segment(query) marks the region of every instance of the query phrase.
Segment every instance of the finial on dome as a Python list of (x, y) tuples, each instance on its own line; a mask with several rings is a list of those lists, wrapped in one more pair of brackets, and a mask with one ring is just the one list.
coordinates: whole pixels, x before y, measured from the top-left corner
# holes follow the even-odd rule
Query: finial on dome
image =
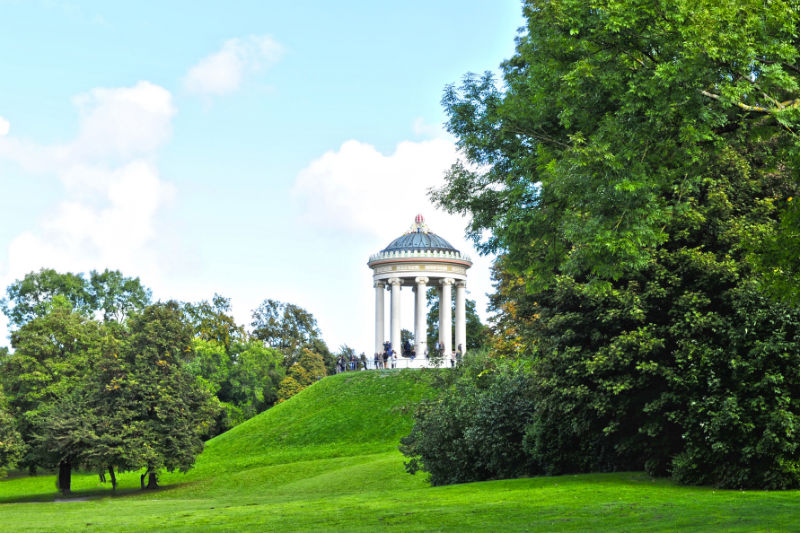
[(428, 233), (429, 231), (428, 227), (424, 224), (424, 218), (422, 214), (416, 215), (414, 224), (410, 227), (409, 233)]

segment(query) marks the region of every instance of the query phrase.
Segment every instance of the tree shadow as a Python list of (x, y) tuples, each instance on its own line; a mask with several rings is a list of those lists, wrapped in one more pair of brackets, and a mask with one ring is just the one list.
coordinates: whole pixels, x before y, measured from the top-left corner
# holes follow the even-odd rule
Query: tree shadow
[[(54, 489), (53, 492), (25, 495), (0, 496), (0, 504), (29, 503), (77, 503), (108, 498), (126, 498), (163, 493), (191, 485), (197, 482), (182, 482), (161, 486), (155, 489), (142, 489), (135, 487), (118, 488), (114, 490), (102, 487), (76, 490), (65, 496)], [(6, 479), (2, 481), (11, 481), (11, 479)]]

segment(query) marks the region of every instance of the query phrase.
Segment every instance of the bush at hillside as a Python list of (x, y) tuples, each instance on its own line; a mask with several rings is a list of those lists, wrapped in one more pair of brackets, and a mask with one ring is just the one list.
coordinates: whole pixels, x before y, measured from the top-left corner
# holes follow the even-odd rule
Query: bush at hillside
[(442, 393), (436, 398), (422, 402), (415, 413), (415, 421), (411, 433), (402, 439), (400, 451), (410, 458), (405, 467), (412, 474), (420, 470), (430, 472), (430, 480), (435, 485), (504, 478), (536, 473), (538, 469), (522, 447), (526, 424), (533, 409), (530, 391), (530, 380), (526, 374), (514, 371), (509, 365), (498, 365), (483, 354), (466, 355), (456, 371), (444, 370), (445, 380)]

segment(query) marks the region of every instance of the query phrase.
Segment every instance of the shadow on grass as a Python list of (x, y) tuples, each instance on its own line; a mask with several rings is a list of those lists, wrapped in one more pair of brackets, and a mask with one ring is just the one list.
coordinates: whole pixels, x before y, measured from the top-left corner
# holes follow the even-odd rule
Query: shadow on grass
[(161, 486), (157, 489), (123, 488), (119, 488), (115, 491), (109, 488), (100, 488), (79, 490), (73, 491), (67, 496), (62, 495), (55, 490), (51, 493), (44, 493), (27, 495), (0, 497), (0, 505), (5, 504), (28, 503), (76, 503), (107, 498), (126, 498), (145, 495), (153, 495), (166, 492), (185, 487), (195, 484), (197, 482), (185, 482)]

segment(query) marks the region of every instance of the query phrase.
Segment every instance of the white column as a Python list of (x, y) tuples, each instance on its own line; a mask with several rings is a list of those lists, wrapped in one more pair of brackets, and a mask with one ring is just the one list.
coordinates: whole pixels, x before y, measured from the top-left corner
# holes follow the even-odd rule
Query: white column
[(438, 340), (440, 345), (444, 345), (444, 339), (443, 316), (441, 307), (441, 303), (443, 300), (443, 290), (441, 284), (437, 289), (438, 300), (439, 304), (439, 326), (438, 331), (439, 329)]
[(453, 278), (446, 278), (442, 280), (442, 298), (440, 301), (440, 315), (441, 319), (440, 326), (440, 330), (442, 334), (444, 349), (444, 358), (447, 363), (445, 366), (449, 365), (450, 356), (452, 355), (452, 294), (451, 287), (454, 282)]
[(391, 323), (390, 340), (394, 351), (399, 354), (401, 353), (401, 337), (400, 314), (401, 310), (400, 291), (402, 280), (398, 278), (391, 278), (387, 281), (391, 286)]
[(425, 277), (418, 277), (414, 279), (416, 284), (415, 313), (415, 349), (417, 357), (424, 357), (425, 350), (427, 345), (426, 333), (427, 323), (426, 319), (427, 315), (426, 295), (429, 278)]
[(463, 280), (455, 283), (456, 288), (455, 301), (456, 312), (455, 329), (455, 334), (456, 352), (460, 344), (462, 355), (466, 352), (466, 321), (465, 298), (465, 290), (466, 284)]
[(379, 353), (383, 351), (383, 345), (385, 336), (384, 313), (384, 299), (385, 284), (381, 281), (374, 282), (375, 294), (375, 352)]

